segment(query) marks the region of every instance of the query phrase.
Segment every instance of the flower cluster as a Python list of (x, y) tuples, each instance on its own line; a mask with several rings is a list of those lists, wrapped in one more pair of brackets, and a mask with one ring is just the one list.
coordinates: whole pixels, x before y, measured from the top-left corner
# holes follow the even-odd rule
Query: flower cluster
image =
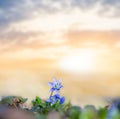
[[(65, 102), (65, 98), (63, 95), (61, 98), (60, 93), (60, 89), (63, 88), (62, 83), (61, 85), (61, 80), (56, 80), (56, 78), (53, 78), (53, 82), (51, 82), (47, 83), (51, 86), (50, 93), (51, 91), (51, 94), (48, 100), (46, 101), (52, 104), (50, 105), (53, 105), (57, 103), (58, 101), (61, 105), (62, 104)], [(53, 94), (55, 91), (56, 93), (53, 95)]]

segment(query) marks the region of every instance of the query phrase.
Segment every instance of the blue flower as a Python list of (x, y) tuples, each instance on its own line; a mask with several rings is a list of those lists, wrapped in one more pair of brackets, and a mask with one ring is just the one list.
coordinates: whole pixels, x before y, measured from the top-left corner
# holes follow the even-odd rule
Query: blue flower
[[(62, 84), (61, 84), (61, 80), (56, 80), (56, 78), (53, 78), (53, 82), (49, 82), (48, 84), (51, 86), (50, 92), (51, 92), (49, 99), (46, 101), (52, 104), (51, 105), (53, 105), (56, 104), (57, 102), (59, 102), (59, 104), (63, 104), (65, 102), (65, 97), (62, 97), (60, 96), (60, 89), (63, 88)], [(56, 93), (54, 94), (54, 90)], [(53, 94), (54, 94), (54, 95)]]
[(58, 101), (61, 105), (62, 104), (65, 102), (65, 97), (60, 97), (60, 95), (58, 94), (54, 94), (56, 95), (50, 96), (50, 98), (46, 101), (52, 104), (50, 105), (53, 105), (57, 103)]
[(59, 101), (60, 99), (60, 95), (58, 94), (54, 94), (56, 95), (50, 96), (50, 98), (46, 101), (52, 104), (53, 105)]
[(53, 78), (53, 82), (50, 82), (48, 83), (51, 87), (50, 91), (52, 92), (55, 91), (59, 94), (60, 93), (60, 89), (63, 88), (62, 83), (61, 85), (61, 80), (56, 80), (56, 78)]

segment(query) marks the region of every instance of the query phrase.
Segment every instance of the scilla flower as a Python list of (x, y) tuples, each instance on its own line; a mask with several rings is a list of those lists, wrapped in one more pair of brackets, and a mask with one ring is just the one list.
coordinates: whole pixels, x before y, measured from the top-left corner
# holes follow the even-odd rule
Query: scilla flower
[(61, 105), (62, 104), (65, 102), (65, 97), (60, 97), (60, 95), (58, 94), (54, 94), (56, 95), (50, 96), (50, 98), (46, 101), (52, 104), (50, 105), (53, 105), (57, 103), (58, 101)]
[[(65, 97), (61, 97), (60, 94), (60, 89), (63, 88), (63, 87), (60, 80), (56, 80), (54, 77), (53, 82), (49, 82), (49, 84), (51, 87), (50, 92), (51, 90), (51, 93), (49, 99), (46, 101), (52, 104), (50, 105), (53, 105), (57, 103), (58, 102), (60, 103), (58, 104), (63, 104), (65, 101)], [(54, 92), (55, 90), (56, 94)], [(54, 95), (53, 96), (53, 94), (54, 94)]]
[(50, 91), (52, 92), (55, 91), (59, 94), (60, 93), (60, 89), (63, 88), (62, 83), (61, 85), (61, 80), (56, 80), (56, 78), (53, 78), (53, 82), (50, 82), (48, 83), (51, 87)]

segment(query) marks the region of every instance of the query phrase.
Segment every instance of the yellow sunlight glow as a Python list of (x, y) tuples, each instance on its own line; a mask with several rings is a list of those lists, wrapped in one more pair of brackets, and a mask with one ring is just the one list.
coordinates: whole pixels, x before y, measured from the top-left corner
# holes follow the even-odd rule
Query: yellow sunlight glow
[(82, 50), (76, 53), (73, 53), (63, 58), (60, 62), (60, 66), (63, 70), (73, 72), (79, 73), (80, 72), (85, 72), (83, 73), (93, 71), (95, 68), (95, 61), (96, 63), (95, 53), (94, 51), (89, 49), (90, 50)]

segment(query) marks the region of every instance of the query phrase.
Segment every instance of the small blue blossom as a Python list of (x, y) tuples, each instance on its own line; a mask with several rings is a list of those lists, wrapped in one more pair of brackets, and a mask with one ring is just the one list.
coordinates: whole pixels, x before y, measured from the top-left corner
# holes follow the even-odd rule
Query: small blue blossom
[(61, 80), (56, 80), (56, 78), (53, 78), (53, 82), (50, 82), (48, 83), (51, 87), (50, 91), (52, 91), (50, 92), (57, 91), (55, 92), (59, 94), (60, 93), (60, 89), (63, 88), (62, 83), (61, 85)]
[(60, 97), (60, 95), (58, 94), (54, 94), (56, 95), (50, 96), (50, 98), (46, 101), (52, 104), (53, 105), (58, 102), (60, 102), (60, 104), (63, 104), (65, 101), (65, 97)]
[(59, 101), (60, 99), (60, 95), (58, 94), (54, 94), (56, 95), (50, 96), (50, 98), (46, 101), (52, 104), (53, 105)]

